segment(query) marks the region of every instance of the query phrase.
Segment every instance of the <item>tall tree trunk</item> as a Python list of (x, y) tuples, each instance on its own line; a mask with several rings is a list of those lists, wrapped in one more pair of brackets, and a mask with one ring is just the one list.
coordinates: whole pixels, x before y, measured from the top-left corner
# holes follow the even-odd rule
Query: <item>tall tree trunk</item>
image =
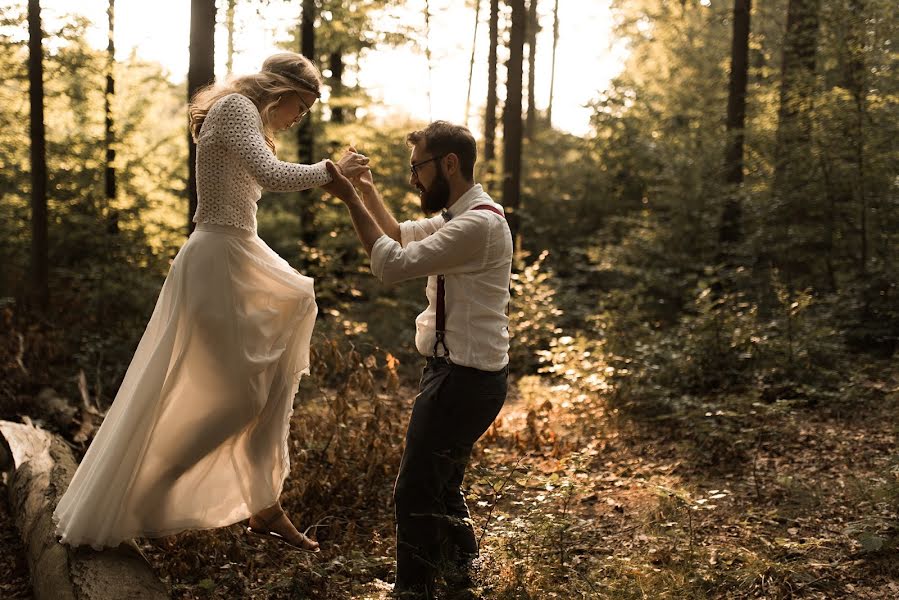
[(743, 165), (745, 116), (746, 112), (746, 98), (748, 79), (748, 53), (750, 29), (751, 0), (734, 0), (733, 17), (733, 29), (726, 126), (727, 134), (727, 142), (725, 154), (725, 181), (729, 194), (724, 207), (719, 228), (719, 241), (723, 244), (731, 244), (739, 242), (742, 238), (742, 210), (739, 187), (744, 178)]
[(535, 90), (535, 78), (536, 56), (537, 35), (539, 31), (539, 23), (537, 9), (538, 0), (529, 0), (527, 27), (528, 65), (528, 83), (527, 87), (528, 99), (525, 134), (528, 139), (532, 139), (535, 131), (536, 123)]
[(813, 259), (815, 253), (810, 247), (814, 241), (809, 229), (817, 218), (812, 186), (814, 165), (812, 159), (812, 106), (815, 82), (820, 0), (789, 0), (786, 32), (784, 42), (780, 99), (775, 145), (774, 195), (778, 199), (775, 228), (780, 229), (781, 250), (777, 261), (793, 269), (798, 276), (799, 271), (808, 272), (808, 261)]
[(228, 0), (227, 2), (225, 22), (226, 20), (227, 42), (226, 73), (231, 76), (233, 70), (234, 44), (235, 31), (235, 27), (234, 23), (236, 0)]
[(775, 189), (782, 191), (787, 183), (787, 175), (804, 169), (791, 169), (795, 155), (806, 152), (811, 138), (810, 106), (815, 75), (817, 42), (819, 29), (819, 12), (820, 0), (789, 0), (787, 26), (784, 42), (778, 123), (776, 135), (775, 161)]
[(115, 94), (115, 77), (114, 73), (115, 65), (114, 27), (114, 20), (115, 0), (109, 0), (108, 7), (108, 36), (105, 105), (105, 135), (106, 157), (106, 170), (105, 187), (107, 202), (107, 210), (111, 207), (116, 197), (115, 145), (114, 124), (112, 112), (112, 104)]
[[(191, 0), (191, 15), (189, 53), (188, 88), (188, 99), (192, 99), (198, 90), (214, 81), (214, 39), (216, 19), (216, 7), (215, 0)], [(196, 159), (196, 146), (188, 133), (189, 152), (188, 163), (188, 187), (189, 199), (188, 222), (188, 232), (193, 231), (194, 225), (192, 220), (196, 211), (197, 201), (196, 175), (195, 171)]]
[[(315, 0), (303, 0), (300, 28), (300, 53), (315, 63), (315, 29), (316, 11)], [(313, 115), (311, 112), (302, 120), (297, 134), (298, 152), (298, 159), (299, 163), (311, 164), (315, 162)]]
[(488, 76), (487, 94), (484, 125), (484, 160), (488, 173), (492, 173), (494, 168), (495, 152), (495, 141), (497, 121), (496, 113), (497, 109), (497, 69), (498, 65), (497, 50), (499, 42), (498, 30), (499, 0), (490, 0), (489, 35)]
[(428, 106), (428, 117), (429, 121), (433, 120), (432, 94), (433, 88), (433, 83), (432, 79), (433, 69), (432, 57), (430, 45), (430, 19), (431, 13), (429, 0), (425, 0), (424, 14), (425, 20), (425, 54), (428, 72), (427, 92)]
[(518, 237), (520, 229), (520, 204), (522, 137), (522, 91), (523, 57), (526, 23), (526, 15), (524, 0), (507, 0), (511, 10), (511, 26), (509, 42), (509, 58), (507, 64), (507, 92), (503, 115), (503, 204), (508, 214), (509, 224), (516, 247), (518, 246)]
[(331, 89), (330, 91), (331, 111), (331, 122), (341, 124), (345, 122), (345, 114), (344, 109), (341, 105), (343, 98), (343, 87), (342, 78), (344, 69), (343, 54), (343, 49), (338, 47), (334, 52), (330, 53), (329, 60), (329, 64), (331, 75), (329, 84)]
[(49, 267), (46, 145), (44, 119), (44, 101), (42, 47), (41, 9), (39, 0), (28, 0), (29, 50), (28, 68), (29, 76), (31, 162), (31, 173), (32, 195), (31, 202), (32, 240), (31, 253), (32, 289), (36, 302), (41, 309), (46, 309), (49, 302), (49, 288), (48, 277)]
[(549, 98), (547, 110), (547, 123), (550, 128), (552, 127), (552, 114), (554, 95), (554, 88), (556, 69), (556, 57), (559, 34), (559, 0), (555, 0), (554, 12), (553, 31), (552, 62)]
[(481, 0), (476, 0), (472, 45), (470, 60), (468, 84), (465, 106), (464, 121), (465, 126), (467, 127), (469, 122), (471, 94), (476, 48), (477, 35), (479, 24), (479, 17)]
[[(300, 27), (300, 52), (311, 61), (316, 62), (316, 49), (315, 24), (317, 13), (315, 0), (303, 0)], [(314, 220), (315, 212), (313, 208), (313, 190), (300, 191), (298, 213), (300, 220), (300, 236), (304, 249), (314, 248), (317, 241), (317, 230)], [(314, 164), (315, 160), (315, 141), (314, 112), (310, 111), (300, 123), (297, 134), (298, 162), (305, 164)], [(310, 253), (305, 251), (300, 253), (304, 260), (310, 258)]]
[(853, 199), (859, 211), (859, 240), (858, 275), (862, 277), (866, 275), (869, 251), (868, 247), (869, 233), (868, 214), (869, 210), (865, 187), (864, 122), (866, 118), (867, 92), (865, 54), (865, 26), (866, 4), (865, 0), (849, 0), (849, 13), (844, 84), (852, 96), (855, 107), (852, 136), (854, 166), (853, 189)]

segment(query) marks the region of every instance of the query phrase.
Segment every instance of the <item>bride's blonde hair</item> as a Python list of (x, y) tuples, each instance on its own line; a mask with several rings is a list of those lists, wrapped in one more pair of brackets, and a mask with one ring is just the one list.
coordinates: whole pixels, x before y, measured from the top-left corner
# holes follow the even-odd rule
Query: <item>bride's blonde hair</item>
[(227, 95), (238, 92), (250, 99), (260, 112), (267, 144), (274, 151), (273, 133), (270, 127), (271, 114), (277, 105), (281, 96), (293, 92), (310, 92), (319, 97), (322, 83), (322, 77), (319, 71), (311, 61), (301, 54), (290, 52), (283, 52), (270, 56), (265, 60), (259, 73), (233, 77), (222, 83), (214, 83), (202, 88), (194, 95), (189, 104), (189, 127), (194, 143), (198, 140), (200, 130), (209, 111), (218, 100)]

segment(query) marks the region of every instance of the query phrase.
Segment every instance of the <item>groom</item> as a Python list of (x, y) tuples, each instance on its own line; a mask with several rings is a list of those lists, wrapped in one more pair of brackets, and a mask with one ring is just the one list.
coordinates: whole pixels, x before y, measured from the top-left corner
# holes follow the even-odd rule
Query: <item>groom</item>
[(495, 419), (506, 398), (509, 342), (507, 310), (512, 256), (512, 238), (501, 206), (493, 202), (473, 177), (477, 149), (469, 129), (440, 120), (406, 136), (410, 150), (410, 184), (418, 190), (423, 212), (432, 217), (398, 223), (384, 203), (368, 171), (357, 184), (362, 196), (331, 164), (327, 165), (334, 181), (326, 189), (343, 200), (349, 209), (356, 232), (371, 260), (371, 272), (386, 284), (427, 276), (428, 307), (416, 318), (416, 347), (427, 358), (406, 435), (406, 443), (394, 492), (397, 544), (396, 595), (401, 598), (433, 598), (436, 575), (443, 573), (448, 584), (458, 589), (469, 587), (468, 568), (478, 553), (478, 544), (461, 487), (473, 446)]

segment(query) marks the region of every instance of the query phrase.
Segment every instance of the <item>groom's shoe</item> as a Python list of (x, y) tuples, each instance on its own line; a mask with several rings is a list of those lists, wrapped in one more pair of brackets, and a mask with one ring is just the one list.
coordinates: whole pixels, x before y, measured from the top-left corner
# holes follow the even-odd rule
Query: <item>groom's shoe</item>
[(446, 569), (443, 573), (444, 589), (446, 593), (440, 597), (449, 600), (477, 600), (481, 598), (479, 594), (475, 592), (476, 585), (474, 581), (475, 577), (476, 563), (477, 555), (465, 555), (457, 557), (453, 564)]
[(449, 592), (445, 595), (441, 597), (446, 600), (482, 600), (485, 598), (474, 590), (467, 588), (453, 592)]
[(392, 593), (390, 597), (393, 600), (435, 600), (436, 596), (433, 586), (419, 585), (413, 586), (395, 585)]
[(396, 587), (389, 597), (393, 600), (433, 600), (437, 597), (425, 590), (418, 590), (404, 589), (397, 590)]

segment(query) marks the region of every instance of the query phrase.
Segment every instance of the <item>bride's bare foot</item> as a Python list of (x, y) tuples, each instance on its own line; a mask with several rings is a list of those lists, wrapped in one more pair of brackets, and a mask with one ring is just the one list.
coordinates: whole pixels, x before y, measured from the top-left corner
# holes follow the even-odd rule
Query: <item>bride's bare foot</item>
[(304, 534), (298, 531), (280, 506), (277, 504), (249, 517), (249, 528), (251, 532), (280, 539), (292, 546), (305, 551), (315, 552), (319, 551), (319, 544)]

